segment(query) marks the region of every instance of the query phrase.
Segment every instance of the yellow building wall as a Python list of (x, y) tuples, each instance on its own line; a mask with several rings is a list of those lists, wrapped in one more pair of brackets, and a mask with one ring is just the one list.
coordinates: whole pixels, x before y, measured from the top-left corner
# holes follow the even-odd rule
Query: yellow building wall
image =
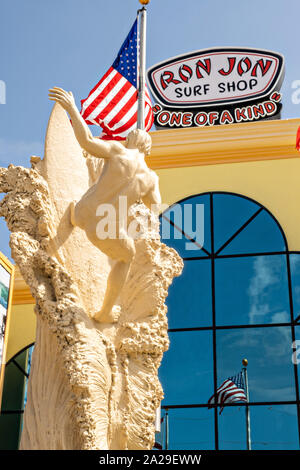
[(29, 345), (35, 341), (36, 329), (36, 316), (34, 313), (34, 305), (26, 304), (24, 305), (13, 305), (11, 312), (10, 324), (8, 334), (8, 343), (7, 348), (6, 363), (16, 354), (21, 350)]
[(6, 359), (6, 363), (16, 354), (21, 350), (25, 348), (31, 343), (35, 342), (36, 328), (36, 316), (34, 312), (34, 300), (31, 295), (29, 288), (24, 281), (18, 268), (16, 266), (14, 276), (14, 286), (12, 298), (12, 306), (8, 334), (8, 339)]
[(221, 191), (237, 193), (251, 198), (263, 205), (273, 214), (282, 227), (287, 238), (289, 250), (300, 250), (300, 158), (295, 159), (277, 160), (213, 165), (183, 168), (174, 168), (157, 170), (160, 180), (162, 199), (164, 203), (170, 204), (192, 195), (212, 191)]
[(287, 238), (289, 250), (300, 250), (300, 154), (295, 147), (297, 130), (300, 125), (300, 119), (270, 120), (223, 126), (166, 130), (152, 133), (153, 149), (147, 163), (156, 171), (160, 178), (160, 186), (163, 203), (171, 204), (188, 196), (213, 191), (222, 191), (235, 193), (249, 197), (266, 207), (280, 223)]

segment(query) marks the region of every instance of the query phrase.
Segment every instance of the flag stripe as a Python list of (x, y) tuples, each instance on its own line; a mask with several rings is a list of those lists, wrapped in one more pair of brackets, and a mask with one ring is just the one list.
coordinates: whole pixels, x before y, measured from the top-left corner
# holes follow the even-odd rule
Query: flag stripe
[(137, 99), (136, 97), (137, 93), (135, 89), (135, 93), (134, 96), (129, 99), (128, 101), (123, 107), (121, 111), (119, 111), (112, 121), (108, 124), (113, 133), (117, 132), (118, 129), (122, 126), (124, 122), (128, 122), (137, 111)]
[(131, 87), (128, 81), (127, 81), (122, 77), (119, 78), (118, 82), (114, 84), (114, 85), (106, 95), (102, 96), (97, 100), (99, 104), (97, 106), (91, 114), (92, 118), (96, 119), (106, 119), (109, 114), (113, 110), (119, 99), (123, 96), (126, 91), (127, 90), (123, 91), (124, 87)]
[(237, 390), (233, 390), (230, 392), (226, 392), (226, 394), (221, 397), (220, 402), (223, 403), (227, 402), (231, 402), (233, 398), (240, 397), (244, 398), (245, 395), (243, 391), (239, 392)]
[(136, 93), (137, 95), (137, 93), (136, 89), (129, 84), (129, 87), (125, 94), (116, 105), (114, 109), (107, 116), (108, 125), (111, 129), (125, 116), (129, 109), (133, 106), (137, 99)]
[(231, 391), (236, 389), (236, 388), (233, 383), (232, 385), (227, 386), (227, 387), (220, 392), (219, 390), (219, 396), (222, 401), (222, 399), (223, 397), (227, 395), (226, 394), (230, 393)]
[[(110, 67), (104, 75), (91, 91), (87, 99), (85, 100), (88, 104), (93, 101), (96, 97), (100, 86), (114, 70), (113, 67)], [(90, 100), (90, 101), (87, 100), (91, 99)]]
[(226, 382), (222, 382), (224, 383), (218, 388), (217, 393), (221, 393), (224, 389), (226, 389), (231, 386), (232, 382), (228, 380), (224, 381)]
[(114, 77), (117, 73), (111, 66), (110, 68), (104, 76), (90, 93), (87, 99), (81, 101), (82, 105), (82, 108), (81, 113), (85, 112), (84, 113), (83, 117), (84, 117), (86, 113), (88, 116), (89, 112), (89, 106), (96, 100), (99, 95), (105, 88)]
[(120, 137), (125, 138), (128, 133), (136, 128), (137, 110), (134, 112), (134, 108), (133, 108), (129, 111), (132, 112), (133, 110), (134, 114), (126, 123), (126, 124), (121, 127), (119, 127), (114, 131), (113, 131), (103, 123), (102, 124), (103, 129), (107, 134), (112, 136), (117, 135)]
[[(92, 119), (96, 119), (99, 115), (101, 111), (109, 102), (115, 95), (120, 87), (124, 85), (125, 80), (120, 74), (116, 73), (111, 73), (111, 80), (107, 83), (105, 83), (105, 87), (101, 89), (101, 90), (95, 99), (91, 103), (85, 111), (84, 118), (87, 116)], [(101, 85), (100, 89), (103, 86)]]
[(129, 118), (127, 122), (122, 125), (117, 129), (119, 135), (127, 131), (129, 132), (129, 129), (136, 124), (137, 118), (137, 104), (136, 104), (130, 109), (128, 114), (134, 113), (131, 118)]

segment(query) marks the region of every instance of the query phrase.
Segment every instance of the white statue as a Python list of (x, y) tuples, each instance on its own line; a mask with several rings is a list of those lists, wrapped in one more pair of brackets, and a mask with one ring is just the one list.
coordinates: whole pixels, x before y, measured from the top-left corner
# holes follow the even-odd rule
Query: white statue
[[(117, 141), (105, 141), (94, 137), (77, 109), (74, 98), (71, 92), (67, 92), (57, 86), (49, 90), (49, 99), (57, 102), (69, 113), (76, 138), (80, 146), (89, 154), (99, 158), (103, 158), (105, 163), (100, 177), (96, 183), (85, 193), (79, 202), (73, 204), (71, 208), (71, 220), (72, 224), (84, 230), (90, 242), (112, 259), (116, 261), (108, 277), (106, 292), (101, 310), (94, 315), (94, 319), (100, 322), (108, 323), (117, 322), (120, 313), (119, 308), (115, 303), (126, 281), (131, 264), (135, 254), (135, 246), (133, 238), (127, 233), (127, 227), (120, 222), (120, 196), (126, 197), (128, 209), (135, 203), (141, 200), (149, 208), (154, 205), (158, 207), (161, 202), (157, 176), (146, 164), (144, 157), (150, 153), (151, 147), (151, 138), (145, 131), (137, 130), (133, 131), (128, 135), (125, 145)], [(112, 205), (116, 213), (115, 228), (116, 238), (101, 238), (97, 232), (97, 227), (102, 216), (96, 216), (100, 206), (106, 204)]]

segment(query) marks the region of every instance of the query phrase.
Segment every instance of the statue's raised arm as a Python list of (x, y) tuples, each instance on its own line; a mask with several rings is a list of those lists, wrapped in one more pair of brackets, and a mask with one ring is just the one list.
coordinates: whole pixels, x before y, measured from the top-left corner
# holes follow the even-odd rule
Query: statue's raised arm
[(118, 150), (122, 151), (122, 145), (117, 142), (107, 142), (94, 137), (79, 112), (76, 105), (72, 92), (68, 92), (58, 87), (54, 87), (49, 90), (49, 99), (58, 103), (67, 111), (70, 116), (76, 138), (80, 146), (89, 153), (89, 154), (99, 158), (109, 158), (112, 150), (112, 146), (119, 146)]

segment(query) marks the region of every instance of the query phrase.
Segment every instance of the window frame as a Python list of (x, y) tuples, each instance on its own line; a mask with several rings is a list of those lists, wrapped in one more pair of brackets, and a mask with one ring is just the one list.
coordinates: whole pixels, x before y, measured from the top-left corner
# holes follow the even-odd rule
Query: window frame
[[(300, 251), (289, 251), (288, 244), (285, 234), (280, 224), (271, 212), (262, 204), (249, 197), (237, 193), (222, 191), (214, 191), (195, 194), (186, 197), (173, 204), (181, 204), (187, 201), (192, 202), (192, 198), (209, 195), (210, 213), (210, 233), (211, 237), (210, 244), (211, 252), (203, 248), (203, 256), (193, 257), (183, 257), (183, 262), (191, 262), (197, 260), (211, 260), (211, 288), (212, 310), (212, 325), (208, 326), (184, 328), (173, 328), (168, 330), (169, 332), (176, 333), (191, 331), (202, 331), (207, 330), (212, 331), (213, 345), (213, 373), (214, 389), (211, 394), (216, 393), (219, 379), (217, 373), (217, 330), (248, 328), (269, 328), (281, 326), (287, 326), (291, 328), (291, 336), (293, 344), (296, 339), (295, 326), (299, 325), (300, 317), (294, 318), (294, 309), (291, 268), (290, 263), (290, 255), (295, 254), (300, 254)], [(215, 263), (216, 259), (227, 258), (238, 258), (252, 256), (271, 256), (274, 255), (284, 255), (286, 260), (289, 303), (290, 317), (290, 321), (285, 323), (280, 323), (229, 325), (216, 325), (216, 296), (215, 273)], [(281, 251), (273, 251), (260, 253), (222, 254), (222, 250), (248, 226), (262, 211), (266, 211), (275, 222), (281, 233), (285, 249)], [(214, 249), (214, 203), (213, 199), (215, 194), (240, 197), (257, 205), (257, 211), (244, 223), (240, 227), (216, 252)], [(293, 364), (294, 374), (294, 383), (296, 395), (296, 400), (269, 401), (257, 402), (251, 401), (251, 395), (249, 404), (243, 403), (232, 403), (226, 404), (223, 406), (248, 406), (251, 410), (251, 406), (275, 405), (297, 405), (297, 411), (298, 431), (299, 447), (300, 445), (300, 403), (299, 390), (298, 369), (297, 364)], [(198, 408), (207, 407), (207, 403), (198, 403), (194, 404), (162, 405), (162, 408), (167, 412), (172, 409), (187, 408)], [(215, 441), (215, 450), (219, 450), (218, 405), (212, 405), (214, 409)], [(172, 205), (165, 210), (170, 211)], [(163, 212), (159, 217), (164, 217)]]

